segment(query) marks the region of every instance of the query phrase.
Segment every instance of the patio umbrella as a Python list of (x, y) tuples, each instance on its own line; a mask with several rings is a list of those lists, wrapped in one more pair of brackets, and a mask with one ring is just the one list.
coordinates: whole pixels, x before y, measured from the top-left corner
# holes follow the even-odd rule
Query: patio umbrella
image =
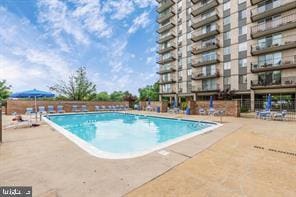
[(209, 108), (213, 108), (214, 107), (213, 104), (213, 96), (210, 96), (210, 101)]
[(270, 111), (272, 105), (272, 101), (271, 94), (269, 94), (267, 98), (266, 109), (266, 111)]
[(50, 98), (55, 96), (54, 94), (49, 92), (33, 89), (34, 90), (29, 90), (27, 91), (14, 93), (9, 96), (12, 98), (34, 98), (35, 102), (35, 106), (36, 120), (37, 122), (37, 98)]
[(149, 96), (148, 101), (148, 105), (150, 105), (151, 104), (151, 100)]

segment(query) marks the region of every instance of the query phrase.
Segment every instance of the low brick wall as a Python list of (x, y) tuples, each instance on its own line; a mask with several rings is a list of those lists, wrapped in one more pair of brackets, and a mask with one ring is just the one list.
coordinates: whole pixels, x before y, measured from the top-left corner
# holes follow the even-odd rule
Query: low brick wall
[[(240, 101), (238, 100), (215, 100), (213, 101), (214, 109), (217, 110), (223, 110), (225, 111), (225, 115), (230, 116), (239, 117), (240, 115)], [(189, 104), (191, 114), (198, 114), (199, 109), (202, 108), (206, 110), (208, 113), (209, 109), (209, 101), (190, 101)]]
[[(81, 106), (82, 105), (87, 105), (89, 111), (95, 111), (95, 106), (100, 106), (104, 105), (105, 106), (127, 105), (130, 103), (126, 102), (109, 102), (99, 101), (101, 102), (83, 101), (38, 101), (37, 99), (37, 107), (39, 106), (43, 106), (47, 109), (48, 106), (50, 105), (54, 106), (55, 111), (57, 109), (57, 105), (62, 105), (65, 112), (71, 112), (72, 110), (72, 105), (77, 105), (79, 110)], [(25, 113), (26, 109), (30, 107), (34, 108), (35, 107), (35, 103), (32, 99), (32, 101), (18, 100), (8, 100), (7, 103), (6, 114), (10, 114), (14, 112), (21, 114)]]
[[(156, 111), (157, 107), (160, 107), (160, 112), (167, 112), (168, 104), (168, 102), (164, 101), (152, 101), (151, 100), (150, 105), (153, 109), (153, 111)], [(147, 106), (148, 106), (148, 102), (146, 101), (142, 101), (139, 103), (140, 105), (141, 110), (146, 110)]]

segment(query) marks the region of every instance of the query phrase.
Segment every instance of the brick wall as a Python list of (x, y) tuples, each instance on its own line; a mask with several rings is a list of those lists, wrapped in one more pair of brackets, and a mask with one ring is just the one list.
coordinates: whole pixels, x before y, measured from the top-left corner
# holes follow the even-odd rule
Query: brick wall
[[(64, 108), (65, 112), (71, 112), (72, 110), (72, 105), (77, 105), (79, 109), (82, 105), (87, 105), (89, 111), (95, 111), (95, 106), (100, 106), (104, 105), (105, 106), (128, 105), (128, 102), (106, 102), (102, 101), (98, 102), (85, 101), (87, 102), (79, 101), (38, 101), (37, 99), (37, 107), (39, 106), (43, 106), (47, 109), (48, 105), (53, 105), (56, 111), (57, 105), (62, 105)], [(26, 109), (30, 107), (34, 108), (35, 104), (36, 103), (32, 100), (33, 101), (15, 100), (8, 100), (7, 103), (6, 114), (10, 114), (14, 112), (21, 114), (25, 113)]]
[[(151, 100), (150, 105), (153, 109), (155, 112), (156, 110), (157, 109), (155, 108), (160, 107), (160, 112), (167, 112), (168, 104), (168, 102), (164, 101), (152, 101)], [(148, 102), (146, 101), (142, 101), (139, 103), (140, 105), (141, 110), (146, 110), (147, 106), (148, 106)]]
[[(240, 101), (238, 100), (217, 100), (217, 102), (215, 99), (213, 103), (215, 111), (216, 110), (223, 110), (225, 111), (225, 115), (230, 116), (239, 117), (240, 115)], [(189, 103), (191, 114), (198, 114), (199, 109), (202, 108), (206, 110), (208, 113), (209, 109), (209, 101), (190, 101)]]

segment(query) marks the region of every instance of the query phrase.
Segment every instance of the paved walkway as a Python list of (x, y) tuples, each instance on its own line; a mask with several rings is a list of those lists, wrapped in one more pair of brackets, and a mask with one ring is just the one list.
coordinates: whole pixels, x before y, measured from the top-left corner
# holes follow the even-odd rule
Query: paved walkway
[[(58, 132), (44, 124), (36, 128), (10, 129), (4, 130), (4, 143), (0, 145), (0, 185), (32, 185), (34, 196), (121, 196), (126, 194), (132, 196), (230, 196), (283, 196), (295, 196), (296, 181), (296, 156), (291, 155), (296, 149), (296, 124), (292, 122), (278, 122), (228, 117), (223, 119), (224, 125), (214, 131), (201, 135), (171, 146), (165, 149), (170, 154), (164, 155), (155, 152), (135, 159), (117, 160), (109, 160), (92, 157)], [(206, 117), (190, 116), (190, 118), (220, 120), (213, 117)], [(4, 117), (6, 126), (12, 117)], [(268, 150), (269, 148), (287, 152), (283, 153)], [(168, 114), (161, 114), (165, 116), (173, 116)], [(184, 115), (176, 115), (181, 118)]]

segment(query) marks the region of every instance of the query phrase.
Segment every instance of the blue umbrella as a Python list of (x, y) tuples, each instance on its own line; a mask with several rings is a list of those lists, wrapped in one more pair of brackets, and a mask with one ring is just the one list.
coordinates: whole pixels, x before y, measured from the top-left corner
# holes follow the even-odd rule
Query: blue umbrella
[[(33, 89), (34, 90), (29, 90), (27, 91), (14, 93), (9, 96), (12, 98), (34, 98), (35, 100), (35, 112), (37, 112), (37, 102), (37, 98), (50, 98), (55, 96), (55, 95), (49, 92), (47, 92), (39, 90)], [(36, 114), (36, 120), (37, 118), (37, 113)]]
[(267, 98), (266, 109), (266, 111), (270, 111), (270, 110), (272, 106), (272, 101), (271, 94), (269, 94)]
[(210, 96), (210, 101), (209, 108), (213, 108), (214, 107), (213, 104), (213, 96)]
[(148, 101), (148, 105), (150, 105), (151, 104), (151, 100), (149, 96)]

